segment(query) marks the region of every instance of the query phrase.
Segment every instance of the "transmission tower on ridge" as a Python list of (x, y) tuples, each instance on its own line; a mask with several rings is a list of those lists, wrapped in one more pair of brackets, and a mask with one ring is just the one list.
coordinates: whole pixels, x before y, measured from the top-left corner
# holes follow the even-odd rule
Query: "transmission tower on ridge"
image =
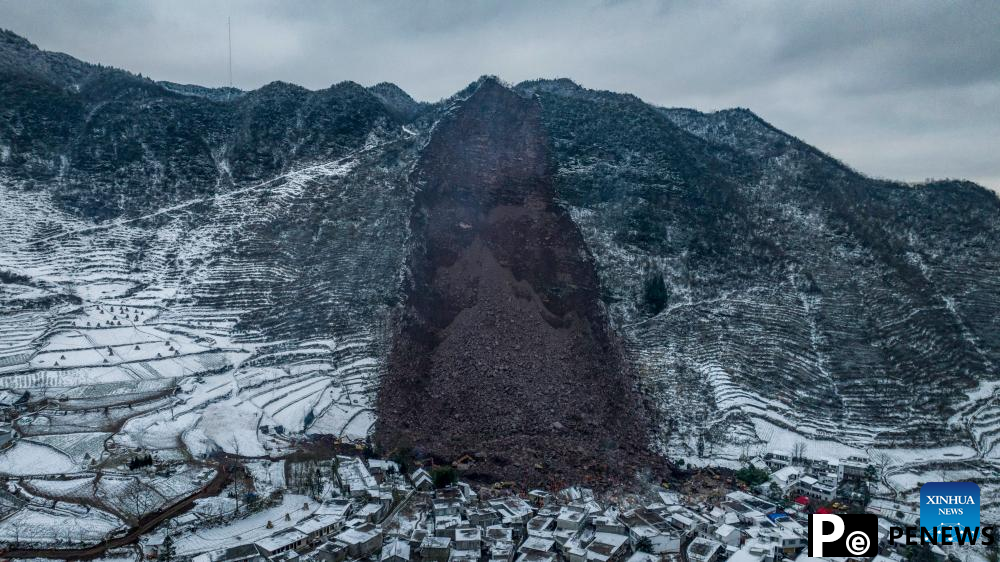
[(231, 96), (233, 86), (232, 73), (232, 53), (231, 30), (231, 17), (227, 16), (228, 44), (228, 68), (229, 86), (230, 90), (229, 95)]

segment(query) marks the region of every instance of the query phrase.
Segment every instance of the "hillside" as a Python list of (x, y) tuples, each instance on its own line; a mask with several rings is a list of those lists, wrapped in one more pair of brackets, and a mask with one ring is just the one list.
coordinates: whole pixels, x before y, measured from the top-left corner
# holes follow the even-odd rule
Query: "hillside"
[(590, 90), (565, 79), (529, 81), (512, 87), (485, 77), (438, 104), (417, 102), (395, 85), (342, 82), (316, 92), (278, 81), (246, 93), (160, 82), (41, 50), (10, 31), (0, 35), (0, 386), (53, 412), (19, 417), (14, 426), (23, 441), (0, 456), (0, 472), (13, 475), (43, 442), (57, 456), (52, 465), (91, 476), (120, 465), (122, 451), (150, 450), (186, 462), (220, 455), (275, 456), (295, 451), (307, 436), (330, 435), (441, 462), (471, 453), (478, 477), (548, 484), (596, 477), (596, 484), (619, 484), (661, 460), (735, 464), (742, 455), (804, 443), (819, 457), (884, 454), (900, 475), (955, 463), (992, 470), (1000, 455), (1000, 199), (968, 181), (912, 185), (868, 178), (742, 108), (709, 113), (650, 105), (632, 95)]

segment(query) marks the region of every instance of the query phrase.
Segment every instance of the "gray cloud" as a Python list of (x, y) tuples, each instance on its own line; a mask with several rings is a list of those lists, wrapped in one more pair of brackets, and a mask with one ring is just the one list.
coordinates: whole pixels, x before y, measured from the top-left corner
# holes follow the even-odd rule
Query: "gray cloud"
[(419, 99), (433, 100), (450, 95), (482, 74), (497, 74), (511, 82), (540, 77), (569, 77), (588, 87), (631, 92), (654, 104), (711, 110), (734, 106), (748, 106), (770, 122), (871, 175), (918, 181), (930, 177), (967, 177), (1000, 191), (1000, 5), (995, 2), (761, 2), (742, 0), (707, 2), (600, 1), (500, 2), (316, 2), (173, 0), (169, 2), (23, 1), (0, 0), (0, 26), (11, 28), (46, 49), (63, 51), (83, 59), (121, 67), (159, 79), (220, 86), (227, 82), (226, 16), (233, 16), (234, 82), (242, 88), (254, 88), (278, 79), (318, 89), (346, 79), (366, 84), (392, 80)]

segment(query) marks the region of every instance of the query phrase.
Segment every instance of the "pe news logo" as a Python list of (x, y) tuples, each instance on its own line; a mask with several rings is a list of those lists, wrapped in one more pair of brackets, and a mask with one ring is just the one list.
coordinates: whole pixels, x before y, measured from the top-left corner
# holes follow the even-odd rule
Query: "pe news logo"
[(810, 514), (808, 524), (808, 556), (817, 558), (826, 557), (875, 557), (878, 553), (878, 517), (873, 514), (849, 514), (845, 515), (829, 514)]
[(936, 540), (946, 540), (960, 535), (964, 529), (975, 529), (980, 527), (980, 489), (977, 484), (970, 482), (933, 482), (924, 484), (921, 488), (920, 525), (925, 529), (931, 529)]

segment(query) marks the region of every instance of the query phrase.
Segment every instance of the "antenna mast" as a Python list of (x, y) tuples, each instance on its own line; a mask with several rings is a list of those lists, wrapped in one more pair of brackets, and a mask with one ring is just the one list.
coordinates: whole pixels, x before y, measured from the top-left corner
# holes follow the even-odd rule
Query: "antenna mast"
[(229, 83), (229, 87), (231, 90), (233, 86), (232, 75), (232, 54), (231, 31), (231, 17), (227, 15), (228, 41), (228, 50), (229, 56), (228, 65)]

